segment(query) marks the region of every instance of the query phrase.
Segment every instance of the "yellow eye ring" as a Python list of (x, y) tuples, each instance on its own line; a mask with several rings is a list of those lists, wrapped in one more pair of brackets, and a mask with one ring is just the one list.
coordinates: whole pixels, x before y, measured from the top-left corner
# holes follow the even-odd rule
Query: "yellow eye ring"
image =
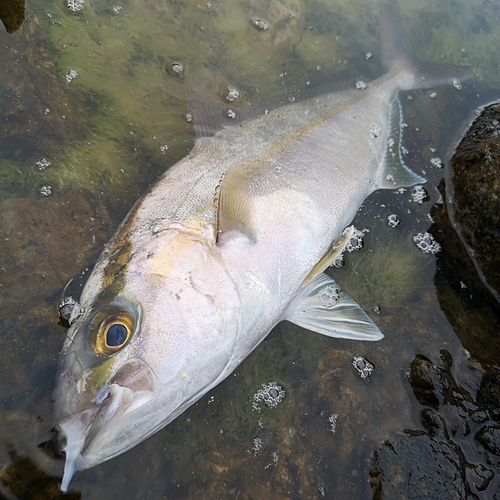
[(121, 350), (128, 342), (134, 330), (134, 326), (135, 322), (133, 316), (127, 311), (120, 311), (108, 313), (101, 321), (102, 315), (98, 315), (95, 319), (99, 322), (94, 330), (95, 334), (91, 336), (94, 337), (93, 346), (95, 352), (100, 355), (109, 356)]

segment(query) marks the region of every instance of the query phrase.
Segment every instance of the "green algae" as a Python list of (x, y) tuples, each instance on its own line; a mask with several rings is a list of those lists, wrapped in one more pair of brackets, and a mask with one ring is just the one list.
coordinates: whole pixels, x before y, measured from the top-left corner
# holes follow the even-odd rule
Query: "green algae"
[(401, 0), (399, 4), (403, 15), (403, 20), (414, 55), (420, 62), (427, 62), (469, 65), (474, 70), (476, 79), (494, 88), (500, 88), (500, 75), (498, 57), (498, 39), (500, 35), (500, 10), (498, 5), (480, 0), (445, 3), (437, 3), (431, 0)]
[(376, 307), (387, 313), (396, 310), (402, 306), (414, 292), (425, 285), (425, 269), (428, 261), (412, 242), (410, 236), (400, 240), (395, 236), (386, 238), (381, 238), (373, 245), (367, 243), (368, 248), (363, 249), (360, 256), (347, 256), (348, 264), (348, 274), (341, 273), (344, 277), (341, 281), (342, 288), (349, 294), (364, 308), (369, 312)]

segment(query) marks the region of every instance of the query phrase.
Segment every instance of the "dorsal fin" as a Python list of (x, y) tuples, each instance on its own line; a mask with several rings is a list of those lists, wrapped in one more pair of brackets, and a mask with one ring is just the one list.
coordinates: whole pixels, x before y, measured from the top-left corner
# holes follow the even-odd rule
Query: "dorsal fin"
[(217, 234), (217, 241), (219, 242), (223, 234), (231, 230), (239, 232), (247, 236), (250, 240), (255, 241), (255, 233), (253, 221), (253, 203), (250, 191), (251, 180), (247, 175), (242, 164), (234, 163), (227, 169), (222, 180), (219, 193), (216, 228)]

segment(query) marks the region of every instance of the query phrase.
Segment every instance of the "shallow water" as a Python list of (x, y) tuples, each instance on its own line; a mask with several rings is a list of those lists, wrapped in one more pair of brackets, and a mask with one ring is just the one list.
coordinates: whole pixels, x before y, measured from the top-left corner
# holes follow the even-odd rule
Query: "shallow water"
[[(288, 498), (492, 498), (499, 490), (498, 453), (481, 437), (497, 429), (483, 406), (486, 375), (496, 381), (500, 360), (486, 358), (473, 342), (459, 338), (436, 284), (440, 260), (417, 249), (412, 237), (427, 231), (443, 209), (440, 181), (448, 178), (451, 153), (480, 106), (499, 96), (498, 42), (500, 9), (493, 3), (464, 1), (438, 7), (431, 1), (399, 1), (412, 52), (422, 62), (468, 64), (476, 74), (458, 90), (452, 86), (400, 94), (404, 109), (406, 161), (411, 168), (427, 177), (426, 196), (420, 204), (411, 191), (374, 193), (362, 206), (353, 224), (365, 232), (363, 249), (346, 255), (344, 267), (328, 271), (371, 315), (386, 337), (376, 344), (326, 338), (282, 322), (234, 374), (160, 432), (117, 459), (75, 475), (68, 496), (87, 498)], [(26, 4), (26, 19), (17, 32), (0, 34), (0, 94), (2, 130), (0, 137), (1, 238), (0, 303), (2, 321), (0, 383), (0, 494), (8, 498), (56, 498), (64, 461), (46, 444), (51, 438), (51, 400), (58, 355), (66, 331), (57, 325), (57, 304), (71, 278), (70, 292), (75, 296), (108, 237), (147, 186), (192, 146), (189, 89), (240, 114), (328, 89), (332, 82), (368, 82), (382, 73), (378, 44), (377, 5), (364, 1), (298, 0), (203, 3), (159, 0), (91, 1), (67, 3), (45, 0)], [(274, 409), (252, 398), (268, 382), (276, 382), (287, 394)], [(363, 381), (352, 365), (354, 355), (365, 356), (374, 366), (373, 375)], [(404, 482), (412, 466), (428, 479)], [(226, 100), (228, 85), (240, 90), (237, 101)], [(401, 223), (392, 229), (386, 221), (394, 213)], [(402, 459), (388, 457), (390, 447)]]

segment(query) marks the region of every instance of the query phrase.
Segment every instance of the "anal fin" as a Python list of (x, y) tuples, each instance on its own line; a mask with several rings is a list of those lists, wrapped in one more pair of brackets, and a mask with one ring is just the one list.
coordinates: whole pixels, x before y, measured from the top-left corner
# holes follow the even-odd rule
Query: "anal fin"
[(302, 327), (331, 337), (368, 341), (382, 340), (383, 335), (366, 313), (350, 296), (343, 292), (334, 280), (326, 274), (322, 273), (311, 281), (308, 285), (301, 289), (287, 309), (283, 319)]

